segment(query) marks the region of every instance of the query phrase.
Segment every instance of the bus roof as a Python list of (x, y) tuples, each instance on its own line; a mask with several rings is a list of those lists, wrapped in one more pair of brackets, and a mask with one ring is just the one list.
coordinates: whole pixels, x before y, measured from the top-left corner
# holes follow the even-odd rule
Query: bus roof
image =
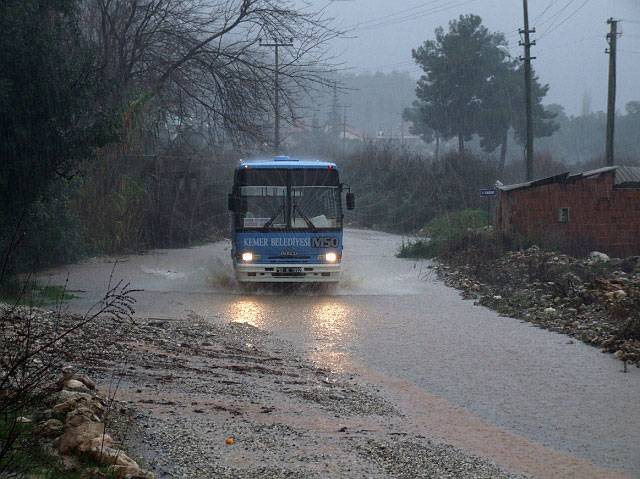
[(287, 156), (278, 156), (265, 159), (241, 160), (237, 168), (238, 169), (246, 168), (263, 169), (311, 169), (320, 168), (337, 169), (336, 163), (317, 160), (301, 159), (292, 158)]

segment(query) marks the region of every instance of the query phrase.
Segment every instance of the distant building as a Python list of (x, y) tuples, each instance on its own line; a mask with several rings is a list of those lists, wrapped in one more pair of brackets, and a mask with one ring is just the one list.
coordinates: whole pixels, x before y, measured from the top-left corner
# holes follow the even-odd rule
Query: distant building
[(498, 186), (499, 196), (496, 224), (499, 232), (508, 237), (530, 239), (548, 246), (555, 246), (574, 253), (585, 253), (595, 250), (616, 256), (640, 255), (640, 167), (621, 167), (613, 166), (576, 174), (566, 173), (521, 184)]

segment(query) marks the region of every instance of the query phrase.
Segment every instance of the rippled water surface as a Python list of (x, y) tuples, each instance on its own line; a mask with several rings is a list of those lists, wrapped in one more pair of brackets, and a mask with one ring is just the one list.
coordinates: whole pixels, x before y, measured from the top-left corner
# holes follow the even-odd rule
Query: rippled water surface
[[(241, 321), (268, 330), (292, 342), (322, 365), (340, 371), (356, 363), (396, 378), (404, 379), (432, 394), (436, 394), (490, 422), (538, 442), (606, 467), (613, 467), (640, 474), (640, 369), (633, 367), (624, 375), (619, 361), (581, 343), (568, 344), (568, 338), (495, 313), (460, 299), (458, 293), (437, 281), (426, 263), (398, 259), (394, 256), (402, 239), (398, 236), (370, 231), (348, 230), (345, 237), (344, 280), (336, 287), (261, 287), (247, 292), (234, 284), (227, 241), (187, 249), (159, 251), (118, 259), (113, 278), (122, 278), (144, 291), (138, 295), (137, 314), (147, 317), (178, 317), (194, 313), (218, 321)], [(42, 280), (61, 285), (68, 274), (70, 288), (78, 296), (68, 306), (73, 311), (85, 311), (106, 289), (114, 260), (98, 259), (46, 273)]]

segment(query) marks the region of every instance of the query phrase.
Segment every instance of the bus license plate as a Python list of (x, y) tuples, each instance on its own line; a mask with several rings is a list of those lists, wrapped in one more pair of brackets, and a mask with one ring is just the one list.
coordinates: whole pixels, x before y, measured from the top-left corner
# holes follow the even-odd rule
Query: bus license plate
[(302, 272), (302, 268), (300, 267), (280, 267), (276, 268), (276, 273), (300, 273)]

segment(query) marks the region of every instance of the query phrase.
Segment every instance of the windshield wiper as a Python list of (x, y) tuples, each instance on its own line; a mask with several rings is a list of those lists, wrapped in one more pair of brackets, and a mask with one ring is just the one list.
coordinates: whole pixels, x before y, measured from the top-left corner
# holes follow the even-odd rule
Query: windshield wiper
[(315, 231), (317, 228), (313, 223), (295, 203), (294, 205), (294, 212), (297, 210), (300, 215), (307, 225), (310, 228)]
[(285, 210), (285, 206), (284, 201), (282, 207), (273, 217), (272, 217), (264, 224), (263, 228), (266, 229), (271, 227), (275, 220), (279, 217), (282, 212), (283, 214)]

